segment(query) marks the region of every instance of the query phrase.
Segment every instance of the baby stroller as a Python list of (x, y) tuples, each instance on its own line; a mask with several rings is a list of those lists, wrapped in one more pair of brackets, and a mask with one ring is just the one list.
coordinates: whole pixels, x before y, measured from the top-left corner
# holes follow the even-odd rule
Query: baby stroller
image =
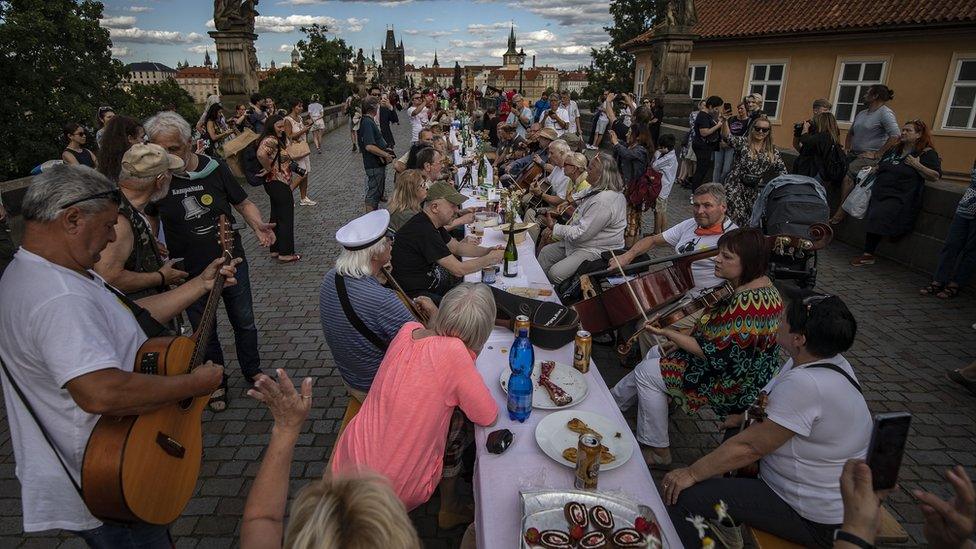
[[(818, 223), (827, 223), (829, 212), (825, 189), (816, 179), (806, 176), (791, 174), (785, 174), (769, 181), (758, 197), (753, 209), (750, 225), (758, 227), (767, 235), (793, 235), (803, 237), (808, 237), (811, 225)], [(770, 258), (770, 277), (776, 281), (791, 281), (800, 288), (811, 288), (815, 285), (817, 273), (817, 254), (814, 250), (788, 256), (773, 253)]]

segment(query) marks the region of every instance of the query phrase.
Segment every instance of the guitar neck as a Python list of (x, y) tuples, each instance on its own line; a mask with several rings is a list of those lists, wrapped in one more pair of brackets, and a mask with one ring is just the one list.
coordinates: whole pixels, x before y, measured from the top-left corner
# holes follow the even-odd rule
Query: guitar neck
[(195, 343), (194, 351), (190, 366), (191, 369), (203, 363), (205, 356), (208, 343), (215, 326), (216, 320), (216, 315), (225, 281), (225, 276), (218, 274), (214, 282), (214, 286), (208, 296), (204, 312), (202, 314), (200, 323), (197, 329), (191, 337)]

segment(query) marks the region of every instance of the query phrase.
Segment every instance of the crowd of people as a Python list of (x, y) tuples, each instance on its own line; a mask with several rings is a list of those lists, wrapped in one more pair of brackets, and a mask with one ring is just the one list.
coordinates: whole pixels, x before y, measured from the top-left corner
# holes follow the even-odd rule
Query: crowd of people
[[(278, 263), (295, 263), (295, 205), (316, 206), (309, 194), (310, 162), (321, 152), (325, 110), (316, 96), (281, 103), (257, 94), (230, 115), (213, 95), (194, 125), (168, 110), (142, 121), (100, 108), (95, 148), (78, 122), (65, 125), (63, 163), (36, 176), (23, 200), (24, 240), (0, 280), (0, 350), (11, 440), (18, 466), (25, 532), (61, 528), (75, 533), (93, 547), (171, 547), (168, 526), (98, 521), (76, 491), (87, 438), (101, 415), (135, 415), (191, 397), (207, 396), (212, 412), (225, 411), (229, 399), (222, 347), (215, 330), (204, 344), (206, 362), (185, 376), (151, 377), (134, 369), (138, 349), (151, 336), (195, 332), (205, 321), (206, 297), (218, 279), (248, 395), (269, 408), (275, 425), (244, 510), (239, 543), (244, 547), (421, 547), (408, 514), (439, 492), (438, 524), (443, 530), (472, 524), (474, 512), (459, 492), (475, 427), (493, 425), (500, 411), (476, 365), (499, 313), (490, 287), (463, 281), (465, 276), (504, 262), (504, 246), (485, 247), (465, 230), (477, 213), (465, 208), (458, 170), (477, 170), (463, 156), (462, 126), (489, 142), (484, 154), (500, 185), (517, 198), (513, 213), (536, 226), (528, 231), (541, 267), (557, 291), (572, 286), (582, 274), (608, 269), (632, 271), (656, 247), (684, 254), (716, 248), (718, 253), (692, 261), (689, 300), (724, 286), (730, 295), (669, 326), (640, 323), (640, 361), (610, 392), (621, 411), (637, 405), (636, 437), (649, 468), (672, 468), (669, 418), (675, 408), (693, 416), (708, 408), (731, 430), (758, 399), (768, 397), (765, 421), (733, 434), (689, 466), (668, 471), (660, 492), (683, 544), (701, 543), (691, 515), (714, 519), (715, 534), (727, 539), (714, 507), (720, 499), (737, 520), (807, 547), (872, 546), (882, 495), (871, 490), (870, 470), (864, 464), (873, 423), (856, 370), (843, 356), (855, 342), (858, 323), (842, 297), (780, 287), (770, 277), (771, 247), (754, 210), (769, 182), (787, 173), (758, 93), (733, 105), (711, 95), (690, 115), (687, 139), (662, 133), (663, 102), (606, 91), (593, 112), (592, 134), (584, 140), (580, 108), (568, 92), (549, 92), (534, 102), (514, 91), (386, 88), (374, 85), (344, 102), (352, 149), (363, 157), (364, 213), (334, 233), (341, 252), (320, 283), (319, 320), (343, 387), (361, 407), (336, 440), (325, 477), (300, 489), (285, 520), (293, 449), (313, 404), (312, 377), (296, 386), (282, 368), (269, 377), (261, 368), (248, 262), (239, 232), (233, 236), (229, 263), (216, 236), (220, 215), (235, 223), (237, 215)], [(829, 101), (816, 99), (811, 118), (795, 126), (795, 173), (848, 194), (860, 178), (873, 177), (865, 249), (850, 265), (870, 265), (882, 237), (899, 238), (912, 230), (925, 182), (941, 177), (940, 161), (928, 126), (915, 119), (900, 126), (887, 104), (894, 92), (881, 84), (869, 87), (843, 146)], [(959, 293), (976, 268), (976, 164), (973, 179), (956, 212), (933, 282), (920, 293), (948, 299)], [(926, 536), (933, 547), (970, 547), (976, 516), (973, 487), (959, 467), (947, 473), (957, 498), (950, 502), (919, 491)], [(668, 227), (668, 200), (676, 184), (691, 188), (691, 217)], [(949, 378), (976, 393), (976, 368), (950, 371)], [(241, 180), (268, 193), (268, 213), (250, 200)], [(758, 461), (758, 478), (721, 478)], [(410, 123), (410, 143), (397, 143), (391, 124)], [(387, 166), (393, 164), (393, 187), (387, 200)], [(461, 546), (473, 546), (474, 530), (469, 526)], [(840, 209), (829, 222), (842, 223)]]

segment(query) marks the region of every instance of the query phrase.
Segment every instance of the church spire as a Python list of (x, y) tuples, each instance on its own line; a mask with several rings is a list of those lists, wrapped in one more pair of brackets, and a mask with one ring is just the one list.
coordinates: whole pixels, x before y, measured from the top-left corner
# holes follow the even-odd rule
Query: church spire
[(517, 54), (516, 47), (516, 38), (514, 30), (514, 24), (511, 25), (510, 35), (508, 39), (508, 47), (507, 54)]
[(435, 48), (433, 64), (432, 66), (435, 68), (438, 68), (439, 66), (436, 49)]

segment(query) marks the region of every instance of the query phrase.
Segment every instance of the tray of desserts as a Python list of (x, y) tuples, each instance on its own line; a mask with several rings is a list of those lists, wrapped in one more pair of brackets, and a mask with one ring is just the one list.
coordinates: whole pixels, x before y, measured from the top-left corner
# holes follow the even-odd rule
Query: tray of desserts
[(591, 491), (573, 490), (540, 490), (520, 493), (522, 513), (521, 548), (567, 549), (577, 547), (583, 549), (607, 548), (611, 547), (651, 549), (666, 547), (656, 518), (650, 508), (620, 496)]

